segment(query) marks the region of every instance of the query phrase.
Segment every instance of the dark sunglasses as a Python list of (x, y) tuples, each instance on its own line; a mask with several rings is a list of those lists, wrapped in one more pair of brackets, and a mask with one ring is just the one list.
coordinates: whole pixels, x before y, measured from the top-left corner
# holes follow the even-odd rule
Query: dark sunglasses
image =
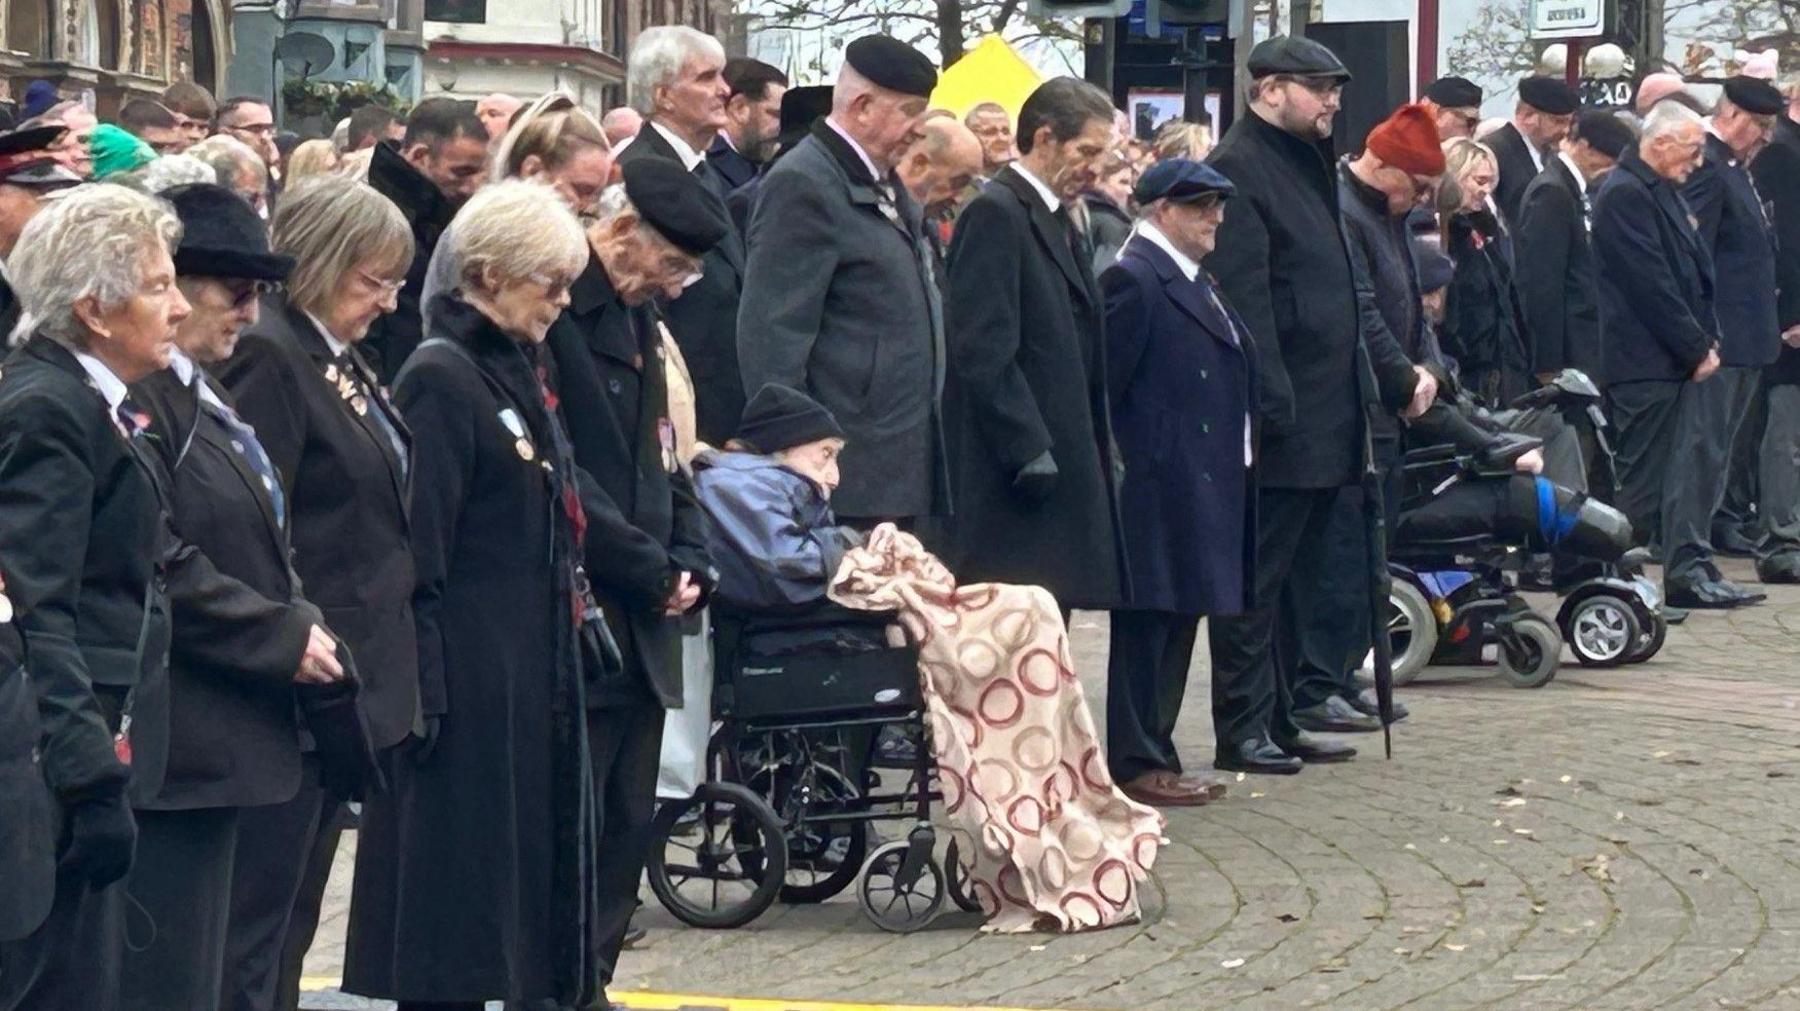
[(272, 282), (259, 280), (253, 281), (223, 281), (223, 285), (231, 297), (231, 308), (235, 310), (244, 308), (260, 298), (277, 290), (278, 286)]

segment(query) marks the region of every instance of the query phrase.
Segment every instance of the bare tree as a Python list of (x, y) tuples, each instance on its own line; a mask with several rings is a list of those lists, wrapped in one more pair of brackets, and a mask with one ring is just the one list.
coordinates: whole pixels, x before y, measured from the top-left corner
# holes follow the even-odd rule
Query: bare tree
[(1530, 0), (1483, 0), (1471, 25), (1456, 36), (1446, 51), (1446, 72), (1494, 79), (1511, 80), (1532, 71), (1537, 62), (1537, 48), (1530, 40)]
[(1080, 40), (1080, 22), (1028, 17), (1022, 0), (762, 0), (747, 11), (758, 16), (762, 26), (842, 35), (845, 39), (869, 32), (883, 32), (919, 47), (938, 51), (942, 68), (948, 68), (965, 53), (970, 39), (994, 33), (1017, 45), (1045, 39)]

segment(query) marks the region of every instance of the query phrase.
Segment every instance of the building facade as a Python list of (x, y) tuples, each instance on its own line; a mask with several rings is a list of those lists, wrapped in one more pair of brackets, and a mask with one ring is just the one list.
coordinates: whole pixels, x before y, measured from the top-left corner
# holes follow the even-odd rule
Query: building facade
[(259, 97), (274, 105), (279, 122), (288, 124), (283, 95), (291, 81), (301, 80), (318, 89), (357, 83), (387, 88), (406, 104), (421, 98), (424, 0), (281, 0), (257, 2), (238, 1), (233, 14), (236, 48), (228, 76), (228, 94)]
[(216, 91), (225, 85), (225, 71), (230, 61), (231, 13), (225, 0), (0, 0), (0, 76), (14, 98), (22, 95), (27, 81), (49, 79), (67, 96), (88, 98), (101, 115), (108, 115), (132, 97), (157, 95), (172, 80), (193, 80)]

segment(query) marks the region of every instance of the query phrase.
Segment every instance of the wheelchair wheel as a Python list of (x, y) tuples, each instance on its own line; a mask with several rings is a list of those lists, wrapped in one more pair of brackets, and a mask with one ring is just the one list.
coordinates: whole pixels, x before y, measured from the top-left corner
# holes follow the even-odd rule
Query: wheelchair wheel
[(1395, 578), (1391, 582), (1387, 626), (1391, 647), (1393, 684), (1405, 684), (1416, 678), (1429, 662), (1437, 647), (1438, 629), (1436, 616), (1424, 593), (1406, 579)]
[(1638, 643), (1626, 662), (1633, 664), (1642, 663), (1654, 657), (1664, 645), (1669, 627), (1666, 617), (1659, 611), (1652, 613), (1650, 622), (1642, 630)]
[(1567, 642), (1578, 661), (1585, 666), (1612, 667), (1629, 661), (1641, 644), (1642, 628), (1630, 603), (1610, 595), (1602, 594), (1583, 599), (1570, 613), (1564, 632)]
[(857, 893), (858, 902), (866, 916), (880, 929), (894, 933), (911, 933), (927, 925), (942, 906), (947, 890), (944, 874), (933, 858), (930, 847), (916, 847), (912, 841), (898, 840), (877, 848), (866, 863)]
[[(786, 876), (779, 892), (780, 901), (790, 904), (811, 904), (826, 901), (846, 889), (855, 879), (867, 856), (869, 828), (868, 821), (832, 821), (826, 816), (835, 811), (854, 811), (862, 809), (861, 794), (837, 768), (813, 759), (804, 769), (786, 763), (757, 771), (744, 785), (771, 806), (783, 823), (787, 852)], [(749, 860), (745, 869), (756, 875), (762, 874), (761, 861)]]
[(1500, 647), (1497, 665), (1503, 676), (1515, 687), (1536, 688), (1547, 684), (1555, 677), (1560, 661), (1562, 641), (1557, 629), (1548, 621), (1534, 614), (1516, 616), (1499, 630)]
[(943, 864), (949, 896), (956, 906), (965, 912), (980, 913), (984, 911), (978, 896), (974, 893), (969, 875), (961, 866), (958, 844), (953, 837), (948, 844)]
[(653, 822), (652, 845), (645, 867), (652, 891), (670, 913), (691, 926), (712, 929), (737, 928), (755, 919), (773, 903), (787, 869), (787, 847), (781, 822), (765, 802), (739, 785), (723, 783), (704, 783), (691, 798), (662, 805)]

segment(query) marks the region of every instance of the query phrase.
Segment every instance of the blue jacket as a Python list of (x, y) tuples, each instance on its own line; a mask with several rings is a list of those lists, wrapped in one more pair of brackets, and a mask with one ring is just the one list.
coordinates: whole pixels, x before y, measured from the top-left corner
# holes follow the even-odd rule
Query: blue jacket
[(693, 460), (695, 492), (710, 519), (709, 546), (720, 579), (715, 594), (728, 608), (753, 613), (792, 613), (807, 610), (825, 599), (828, 583), (849, 547), (861, 544), (862, 536), (851, 528), (837, 525), (827, 500), (814, 482), (780, 463), (773, 457), (739, 452), (706, 451)]
[(1212, 285), (1204, 270), (1191, 282), (1164, 250), (1142, 236), (1133, 236), (1100, 280), (1105, 297), (1109, 395), (1116, 439), (1125, 467), (1121, 504), (1132, 608), (1186, 614), (1234, 614), (1248, 608), (1253, 584), (1255, 495), (1252, 474), (1245, 464), (1246, 420), (1256, 409), (1256, 350), (1247, 327), (1233, 314), (1222, 314), (1207, 294)]
[(1697, 219), (1700, 238), (1711, 254), (1716, 274), (1715, 309), (1719, 328), (1721, 361), (1723, 365), (1760, 367), (1774, 363), (1782, 346), (1778, 321), (1777, 245), (1770, 217), (1747, 168), (1720, 138), (1707, 136), (1704, 161), (1681, 190)]
[(1599, 288), (1603, 378), (1608, 383), (1648, 380), (1675, 381), (1686, 380), (1719, 339), (1714, 313), (1713, 263), (1697, 232), (1692, 212), (1674, 185), (1656, 174), (1633, 149), (1626, 149), (1615, 170), (1605, 175), (1594, 198), (1593, 239)]

